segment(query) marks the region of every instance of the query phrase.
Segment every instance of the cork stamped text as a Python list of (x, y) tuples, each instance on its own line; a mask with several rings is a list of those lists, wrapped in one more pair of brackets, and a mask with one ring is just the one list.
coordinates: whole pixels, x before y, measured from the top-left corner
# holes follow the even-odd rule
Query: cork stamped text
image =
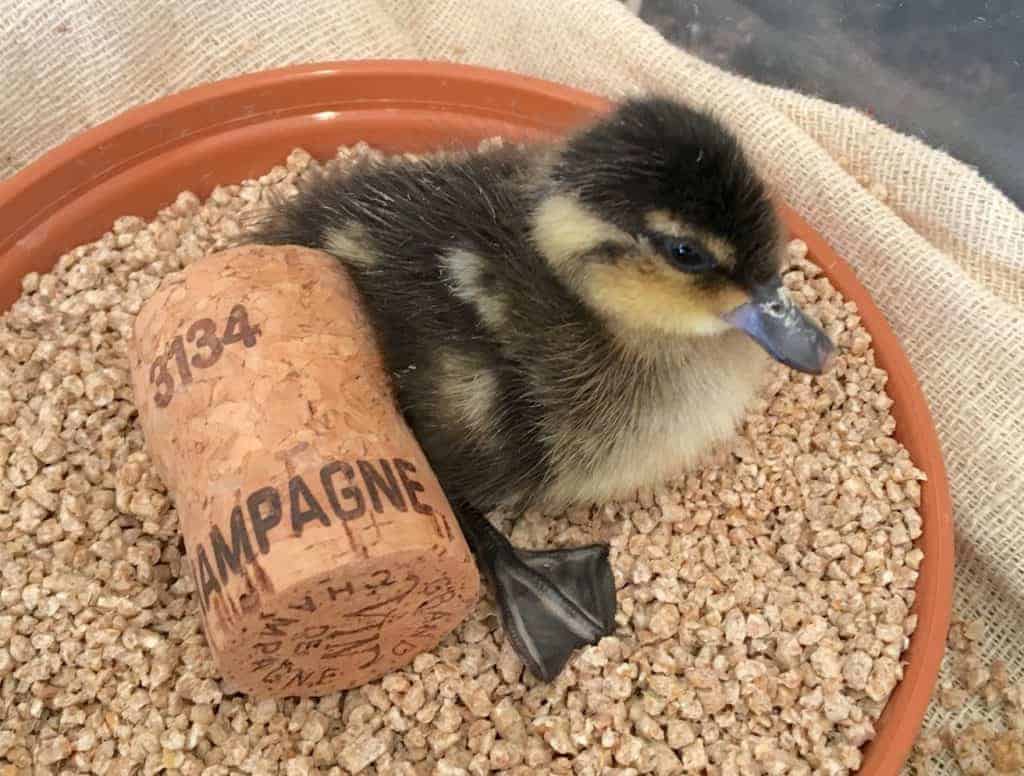
[(327, 528), (339, 525), (346, 529), (349, 541), (346, 550), (368, 558), (366, 544), (358, 539), (351, 528), (360, 518), (369, 517), (369, 527), (381, 530), (375, 516), (397, 512), (403, 514), (414, 513), (432, 518), (438, 539), (452, 540), (452, 529), (442, 514), (418, 498), (425, 488), (416, 478), (416, 467), (406, 459), (333, 461), (322, 466), (312, 479), (309, 475), (295, 474), (284, 485), (267, 485), (254, 490), (234, 506), (227, 521), (229, 539), (218, 523), (213, 524), (205, 541), (189, 548), (194, 578), (197, 584), (201, 608), (205, 615), (232, 578), (246, 573), (243, 564), (255, 564), (258, 557), (272, 553), (275, 543), (285, 534), (300, 539), (309, 524), (320, 524)]
[(435, 643), (461, 620), (465, 604), (448, 572), (442, 568), (407, 567), (398, 569), (378, 569), (360, 581), (334, 585), (325, 579), (290, 605), (291, 612), (260, 613), (250, 654), (242, 657), (255, 686), (296, 694), (341, 680), (346, 674), (355, 681), (390, 670), (408, 661), (427, 645)]
[(226, 521), (212, 521), (208, 534), (187, 550), (196, 584), (204, 630), (209, 634), (208, 617), (217, 616), (233, 631), (241, 631), (250, 650), (239, 658), (258, 687), (301, 692), (363, 673), (374, 673), (405, 661), (449, 631), (461, 618), (465, 604), (443, 564), (432, 567), (387, 567), (343, 579), (325, 575), (298, 598), (265, 612), (260, 598), (277, 594), (262, 567), (287, 538), (299, 540), (312, 528), (344, 528), (344, 534), (325, 534), (323, 539), (336, 547), (338, 561), (367, 559), (382, 530), (404, 516), (431, 521), (438, 551), (452, 542), (453, 535), (448, 516), (421, 499), (424, 489), (414, 464), (402, 458), (382, 459), (333, 460), (310, 472), (292, 475), (286, 482), (265, 485), (236, 500)]

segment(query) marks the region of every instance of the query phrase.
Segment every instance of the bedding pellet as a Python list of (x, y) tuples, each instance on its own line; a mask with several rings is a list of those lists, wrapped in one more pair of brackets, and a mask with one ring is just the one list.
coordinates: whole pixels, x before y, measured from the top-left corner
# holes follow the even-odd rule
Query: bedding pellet
[(922, 731), (909, 760), (906, 771), (911, 776), (927, 776), (934, 772), (954, 772), (975, 776), (1024, 773), (1024, 683), (1010, 683), (1006, 662), (998, 660), (988, 663), (982, 659), (980, 645), (984, 636), (984, 624), (981, 620), (955, 621), (950, 628), (944, 662), (950, 669), (950, 678), (942, 681), (937, 691), (938, 699), (944, 708), (958, 710), (957, 726)]
[[(832, 373), (817, 379), (776, 368), (736, 439), (704, 467), (627, 501), (559, 515), (492, 516), (518, 545), (539, 547), (609, 540), (620, 599), (616, 634), (578, 653), (555, 683), (542, 686), (526, 675), (505, 639), (487, 596), (459, 629), (407, 668), (359, 689), (314, 700), (267, 701), (243, 697), (216, 676), (204, 641), (172, 500), (148, 462), (127, 379), (126, 344), (133, 318), (162, 277), (232, 243), (273, 194), (289, 196), (318, 163), (298, 149), (261, 178), (217, 187), (205, 202), (185, 191), (151, 223), (127, 214), (106, 235), (61, 257), (53, 273), (24, 277), (22, 298), (0, 320), (0, 571), (0, 773), (191, 774), (580, 774), (844, 774), (856, 772), (878, 716), (903, 673), (902, 655), (917, 620), (911, 612), (919, 563), (921, 474), (895, 438), (884, 372), (874, 365), (872, 344), (852, 303), (844, 301), (806, 257), (806, 245), (792, 241), (785, 284), (841, 348)], [(376, 152), (361, 146), (343, 149), (330, 165), (349, 165)], [(1002, 762), (1019, 757), (1019, 746), (995, 741), (990, 750)]]

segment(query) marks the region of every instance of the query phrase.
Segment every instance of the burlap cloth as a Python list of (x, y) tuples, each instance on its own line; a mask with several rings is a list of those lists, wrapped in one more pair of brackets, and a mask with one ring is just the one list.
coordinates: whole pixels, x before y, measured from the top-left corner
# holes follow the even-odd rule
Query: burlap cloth
[[(215, 1), (24, 0), (5, 4), (0, 19), (1, 116), (0, 175), (6, 176), (65, 139), (132, 106), (199, 83), (257, 70), (308, 61), (376, 57), (445, 59), (511, 70), (573, 85), (612, 97), (638, 90), (658, 90), (710, 107), (737, 130), (779, 190), (856, 269), (904, 343), (933, 410), (951, 476), (957, 531), (956, 616), (986, 621), (985, 656), (1006, 659), (1013, 679), (1024, 680), (1024, 317), (1024, 214), (969, 167), (846, 108), (735, 77), (681, 52), (614, 0), (256, 0), (250, 3)], [(979, 705), (949, 712), (933, 704), (928, 723), (941, 724), (984, 712)]]

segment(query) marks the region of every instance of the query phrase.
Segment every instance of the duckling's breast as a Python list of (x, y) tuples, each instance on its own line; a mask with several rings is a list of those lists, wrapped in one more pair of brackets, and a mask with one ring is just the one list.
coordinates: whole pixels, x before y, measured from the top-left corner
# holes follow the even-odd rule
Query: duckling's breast
[[(637, 393), (607, 391), (602, 412), (596, 413), (590, 421), (559, 435), (559, 444), (566, 447), (552, 458), (557, 462), (541, 501), (546, 509), (560, 509), (572, 504), (605, 502), (634, 496), (638, 489), (657, 486), (697, 465), (715, 446), (734, 436), (745, 412), (763, 384), (769, 362), (761, 349), (739, 332), (730, 332), (694, 342), (678, 359), (670, 360), (650, 381), (650, 389)], [(629, 408), (620, 404), (629, 400)]]

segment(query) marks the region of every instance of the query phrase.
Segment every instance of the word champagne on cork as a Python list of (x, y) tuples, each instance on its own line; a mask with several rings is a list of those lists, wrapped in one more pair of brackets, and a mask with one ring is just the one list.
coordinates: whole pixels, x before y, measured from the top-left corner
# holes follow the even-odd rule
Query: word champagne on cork
[(204, 631), (221, 673), (243, 691), (264, 696), (310, 696), (358, 686), (403, 665), (435, 645), (464, 619), (479, 595), (479, 575), (460, 529), (420, 447), (397, 409), (384, 366), (353, 285), (338, 262), (326, 254), (297, 247), (244, 246), (215, 254), (166, 279), (135, 320), (130, 356), (134, 393), (150, 456), (173, 495), (198, 595)]

